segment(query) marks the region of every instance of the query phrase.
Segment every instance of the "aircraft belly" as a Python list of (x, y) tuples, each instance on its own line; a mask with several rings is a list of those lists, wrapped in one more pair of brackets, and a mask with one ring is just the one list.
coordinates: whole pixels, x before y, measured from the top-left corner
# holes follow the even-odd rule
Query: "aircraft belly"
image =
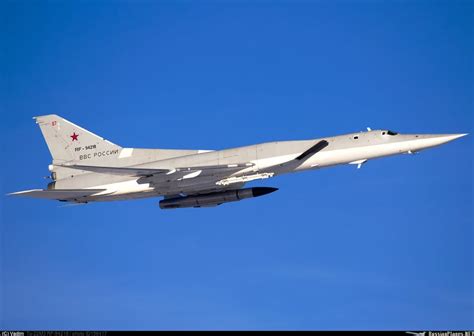
[(106, 195), (98, 196), (92, 196), (87, 198), (86, 201), (91, 202), (111, 201), (120, 200), (138, 199), (145, 198), (156, 197), (160, 196), (160, 194), (154, 191), (150, 191), (148, 192), (134, 192), (119, 194)]
[(221, 186), (216, 184), (216, 178), (211, 179), (201, 179), (197, 180), (192, 183), (187, 182), (182, 184), (182, 181), (176, 181), (158, 185), (155, 187), (158, 193), (162, 195), (173, 195), (182, 193), (187, 194), (193, 194), (212, 191), (241, 188), (239, 187), (245, 184), (243, 183), (239, 183), (233, 184), (229, 186)]

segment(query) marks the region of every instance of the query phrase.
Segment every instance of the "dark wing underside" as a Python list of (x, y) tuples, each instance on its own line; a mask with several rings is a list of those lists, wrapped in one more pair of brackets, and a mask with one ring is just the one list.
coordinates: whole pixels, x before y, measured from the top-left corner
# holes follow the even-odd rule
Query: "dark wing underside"
[(79, 201), (84, 198), (98, 193), (106, 190), (104, 189), (70, 189), (52, 190), (32, 189), (34, 190), (29, 190), (11, 193), (8, 195), (15, 196), (20, 196), (37, 198), (54, 200), (67, 201)]

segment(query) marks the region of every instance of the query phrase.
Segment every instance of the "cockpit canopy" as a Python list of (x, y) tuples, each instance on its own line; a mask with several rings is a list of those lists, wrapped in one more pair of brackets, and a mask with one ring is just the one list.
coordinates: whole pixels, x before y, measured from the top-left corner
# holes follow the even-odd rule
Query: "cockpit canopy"
[(383, 130), (382, 133), (382, 135), (388, 134), (386, 135), (394, 136), (398, 134), (399, 133), (389, 130)]

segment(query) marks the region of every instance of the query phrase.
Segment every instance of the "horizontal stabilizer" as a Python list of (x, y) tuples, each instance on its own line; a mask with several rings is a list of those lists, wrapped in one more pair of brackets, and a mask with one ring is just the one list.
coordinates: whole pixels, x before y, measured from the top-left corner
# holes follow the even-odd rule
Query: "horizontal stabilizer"
[(62, 189), (50, 190), (35, 189), (29, 190), (16, 192), (8, 194), (10, 196), (20, 196), (38, 198), (54, 200), (67, 201), (80, 201), (81, 198), (93, 195), (100, 192), (104, 191), (106, 189)]

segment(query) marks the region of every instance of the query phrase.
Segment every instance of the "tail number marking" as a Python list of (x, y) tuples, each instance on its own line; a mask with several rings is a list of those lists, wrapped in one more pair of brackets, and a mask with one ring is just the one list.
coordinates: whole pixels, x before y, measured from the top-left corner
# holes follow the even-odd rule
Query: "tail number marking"
[(95, 149), (96, 147), (96, 145), (89, 145), (81, 147), (76, 147), (73, 149), (77, 152), (82, 150), (86, 150)]

